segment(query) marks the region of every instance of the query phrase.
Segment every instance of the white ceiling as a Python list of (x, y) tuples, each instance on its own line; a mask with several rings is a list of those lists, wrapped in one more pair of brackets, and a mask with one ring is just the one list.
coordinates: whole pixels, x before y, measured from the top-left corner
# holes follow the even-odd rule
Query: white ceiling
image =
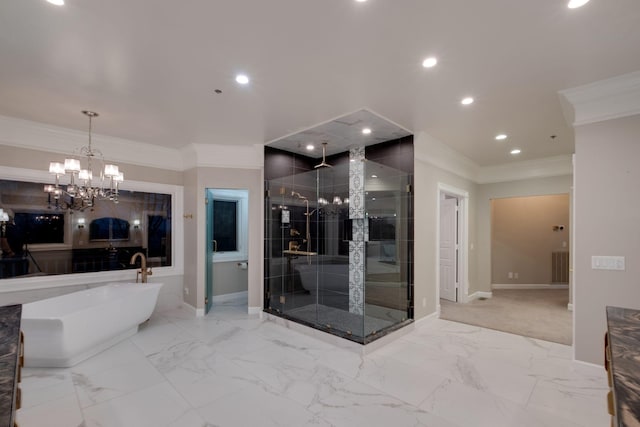
[[(523, 150), (518, 161), (572, 153), (573, 134), (563, 117), (557, 91), (640, 69), (640, 0), (593, 0), (581, 9), (569, 10), (565, 0), (370, 0), (362, 3), (351, 0), (67, 0), (65, 7), (56, 7), (42, 0), (0, 1), (0, 114), (82, 130), (88, 125), (80, 110), (91, 109), (102, 114), (93, 124), (97, 133), (175, 148), (191, 144), (251, 144), (268, 142), (362, 108), (371, 109), (414, 133), (426, 132), (483, 166), (514, 161), (508, 150), (517, 146)], [(233, 78), (241, 70), (253, 79), (248, 86), (238, 87)], [(436, 55), (440, 62), (433, 70), (420, 67), (427, 55)], [(458, 101), (469, 94), (477, 101), (465, 108)], [(500, 131), (510, 135), (506, 142), (493, 140)]]
[[(332, 120), (278, 139), (268, 143), (269, 146), (296, 153), (313, 158), (320, 158), (322, 154), (322, 143), (326, 142), (325, 150), (326, 156), (346, 151), (351, 148), (359, 146), (367, 146), (397, 139), (410, 135), (410, 131), (404, 129), (367, 110), (360, 110)], [(362, 129), (369, 129), (371, 133), (364, 135)], [(307, 145), (312, 145), (314, 150), (308, 150)]]

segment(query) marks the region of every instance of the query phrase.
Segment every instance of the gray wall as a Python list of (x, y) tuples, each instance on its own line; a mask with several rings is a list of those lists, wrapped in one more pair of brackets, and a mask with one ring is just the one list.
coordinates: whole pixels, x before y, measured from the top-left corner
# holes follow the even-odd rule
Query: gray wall
[(476, 257), (477, 267), (476, 286), (475, 291), (491, 292), (491, 199), (501, 198), (569, 193), (572, 185), (572, 175), (551, 177), (478, 185), (477, 202), (477, 213), (476, 222), (478, 231), (477, 236)]
[(234, 261), (232, 262), (218, 262), (214, 263), (213, 272), (213, 296), (217, 296), (248, 291), (248, 269), (242, 270), (238, 265), (238, 261)]
[[(57, 153), (52, 153), (44, 151), (8, 146), (0, 145), (0, 165), (5, 166), (37, 170), (48, 171), (50, 161), (64, 161), (64, 155)], [(142, 166), (116, 162), (121, 170), (125, 175), (125, 180), (139, 181), (177, 185), (182, 185), (183, 172)]]
[(184, 301), (198, 309), (204, 309), (205, 289), (205, 268), (206, 264), (205, 243), (206, 234), (205, 193), (206, 188), (239, 189), (245, 189), (249, 191), (249, 201), (248, 256), (249, 266), (247, 271), (249, 307), (262, 308), (263, 240), (263, 196), (262, 171), (258, 169), (206, 168), (194, 168), (184, 172), (185, 198), (185, 253), (185, 287), (188, 291)]
[[(576, 127), (575, 184), (575, 210), (576, 214), (575, 235), (575, 288), (574, 297), (575, 325), (574, 340), (575, 359), (602, 365), (603, 337), (606, 329), (605, 310), (606, 305), (640, 309), (640, 199), (638, 187), (640, 180), (640, 114), (635, 116)], [(595, 255), (607, 255), (624, 256), (626, 260), (626, 271), (591, 270), (591, 257)]]
[[(552, 283), (552, 252), (558, 251), (569, 252), (569, 226), (570, 210), (568, 194), (492, 199), (492, 284), (504, 284), (512, 286), (523, 284), (548, 285)], [(554, 230), (552, 226), (564, 225), (564, 230)], [(518, 277), (513, 274), (509, 279), (508, 272), (517, 273)]]
[[(469, 192), (469, 294), (475, 292), (475, 279), (477, 272), (475, 258), (475, 250), (470, 249), (476, 240), (475, 205), (477, 184), (452, 173), (440, 169), (426, 162), (416, 159), (414, 163), (415, 170), (414, 225), (414, 286), (415, 319), (420, 318), (436, 312), (439, 302), (437, 298), (438, 285), (436, 279), (440, 261), (436, 259), (438, 211), (437, 204), (439, 195), (438, 182)], [(417, 141), (416, 150), (420, 149)]]

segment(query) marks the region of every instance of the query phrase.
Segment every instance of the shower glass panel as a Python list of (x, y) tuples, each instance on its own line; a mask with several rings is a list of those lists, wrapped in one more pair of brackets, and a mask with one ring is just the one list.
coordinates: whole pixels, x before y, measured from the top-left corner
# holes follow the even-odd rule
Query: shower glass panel
[(354, 203), (350, 199), (350, 162), (344, 161), (334, 165), (266, 181), (265, 226), (265, 310), (290, 319), (364, 344), (408, 319), (408, 218), (410, 210), (410, 194), (406, 192), (408, 177), (406, 173), (369, 161), (364, 161), (360, 174), (362, 193), (360, 213), (349, 212)]
[(365, 331), (370, 335), (408, 319), (408, 312), (410, 308), (410, 298), (408, 286), (410, 279), (409, 251), (411, 246), (410, 229), (412, 222), (411, 208), (412, 198), (409, 190), (410, 178), (406, 173), (384, 165), (369, 161), (365, 165), (365, 206), (368, 230), (366, 246), (365, 297)]

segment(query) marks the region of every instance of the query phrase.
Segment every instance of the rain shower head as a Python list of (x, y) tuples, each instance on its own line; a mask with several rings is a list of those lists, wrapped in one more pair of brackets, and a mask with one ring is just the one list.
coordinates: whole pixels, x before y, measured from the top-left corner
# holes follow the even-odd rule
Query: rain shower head
[(329, 168), (333, 167), (333, 166), (326, 163), (326, 150), (327, 142), (325, 141), (326, 142), (322, 142), (322, 162), (314, 167), (314, 168), (331, 167)]

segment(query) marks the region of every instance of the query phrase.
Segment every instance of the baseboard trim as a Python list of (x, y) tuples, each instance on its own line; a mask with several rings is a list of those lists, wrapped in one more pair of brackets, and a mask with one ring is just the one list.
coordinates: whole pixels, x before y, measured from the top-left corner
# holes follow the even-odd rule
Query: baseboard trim
[(248, 291), (242, 291), (238, 292), (213, 296), (211, 298), (212, 304), (217, 304), (224, 303), (235, 300), (248, 297)]
[(440, 308), (439, 304), (436, 312), (434, 312), (414, 321), (415, 326), (419, 326), (432, 320), (437, 319), (440, 317)]
[(574, 358), (572, 361), (575, 364), (594, 369), (602, 370), (605, 369), (603, 365), (591, 363), (592, 362), (587, 362), (579, 360), (578, 360)]
[(248, 307), (248, 314), (253, 315), (257, 314), (261, 314), (263, 311), (262, 307)]
[(470, 302), (476, 299), (483, 298), (492, 298), (492, 292), (478, 291), (472, 294), (467, 296), (467, 301), (465, 302)]
[(573, 311), (573, 305), (572, 303), (568, 303), (567, 306), (568, 311)]
[(570, 285), (566, 284), (491, 284), (492, 289), (568, 289)]
[(197, 317), (204, 317), (204, 309), (197, 309), (191, 305), (185, 302), (183, 302), (182, 305), (184, 308)]

